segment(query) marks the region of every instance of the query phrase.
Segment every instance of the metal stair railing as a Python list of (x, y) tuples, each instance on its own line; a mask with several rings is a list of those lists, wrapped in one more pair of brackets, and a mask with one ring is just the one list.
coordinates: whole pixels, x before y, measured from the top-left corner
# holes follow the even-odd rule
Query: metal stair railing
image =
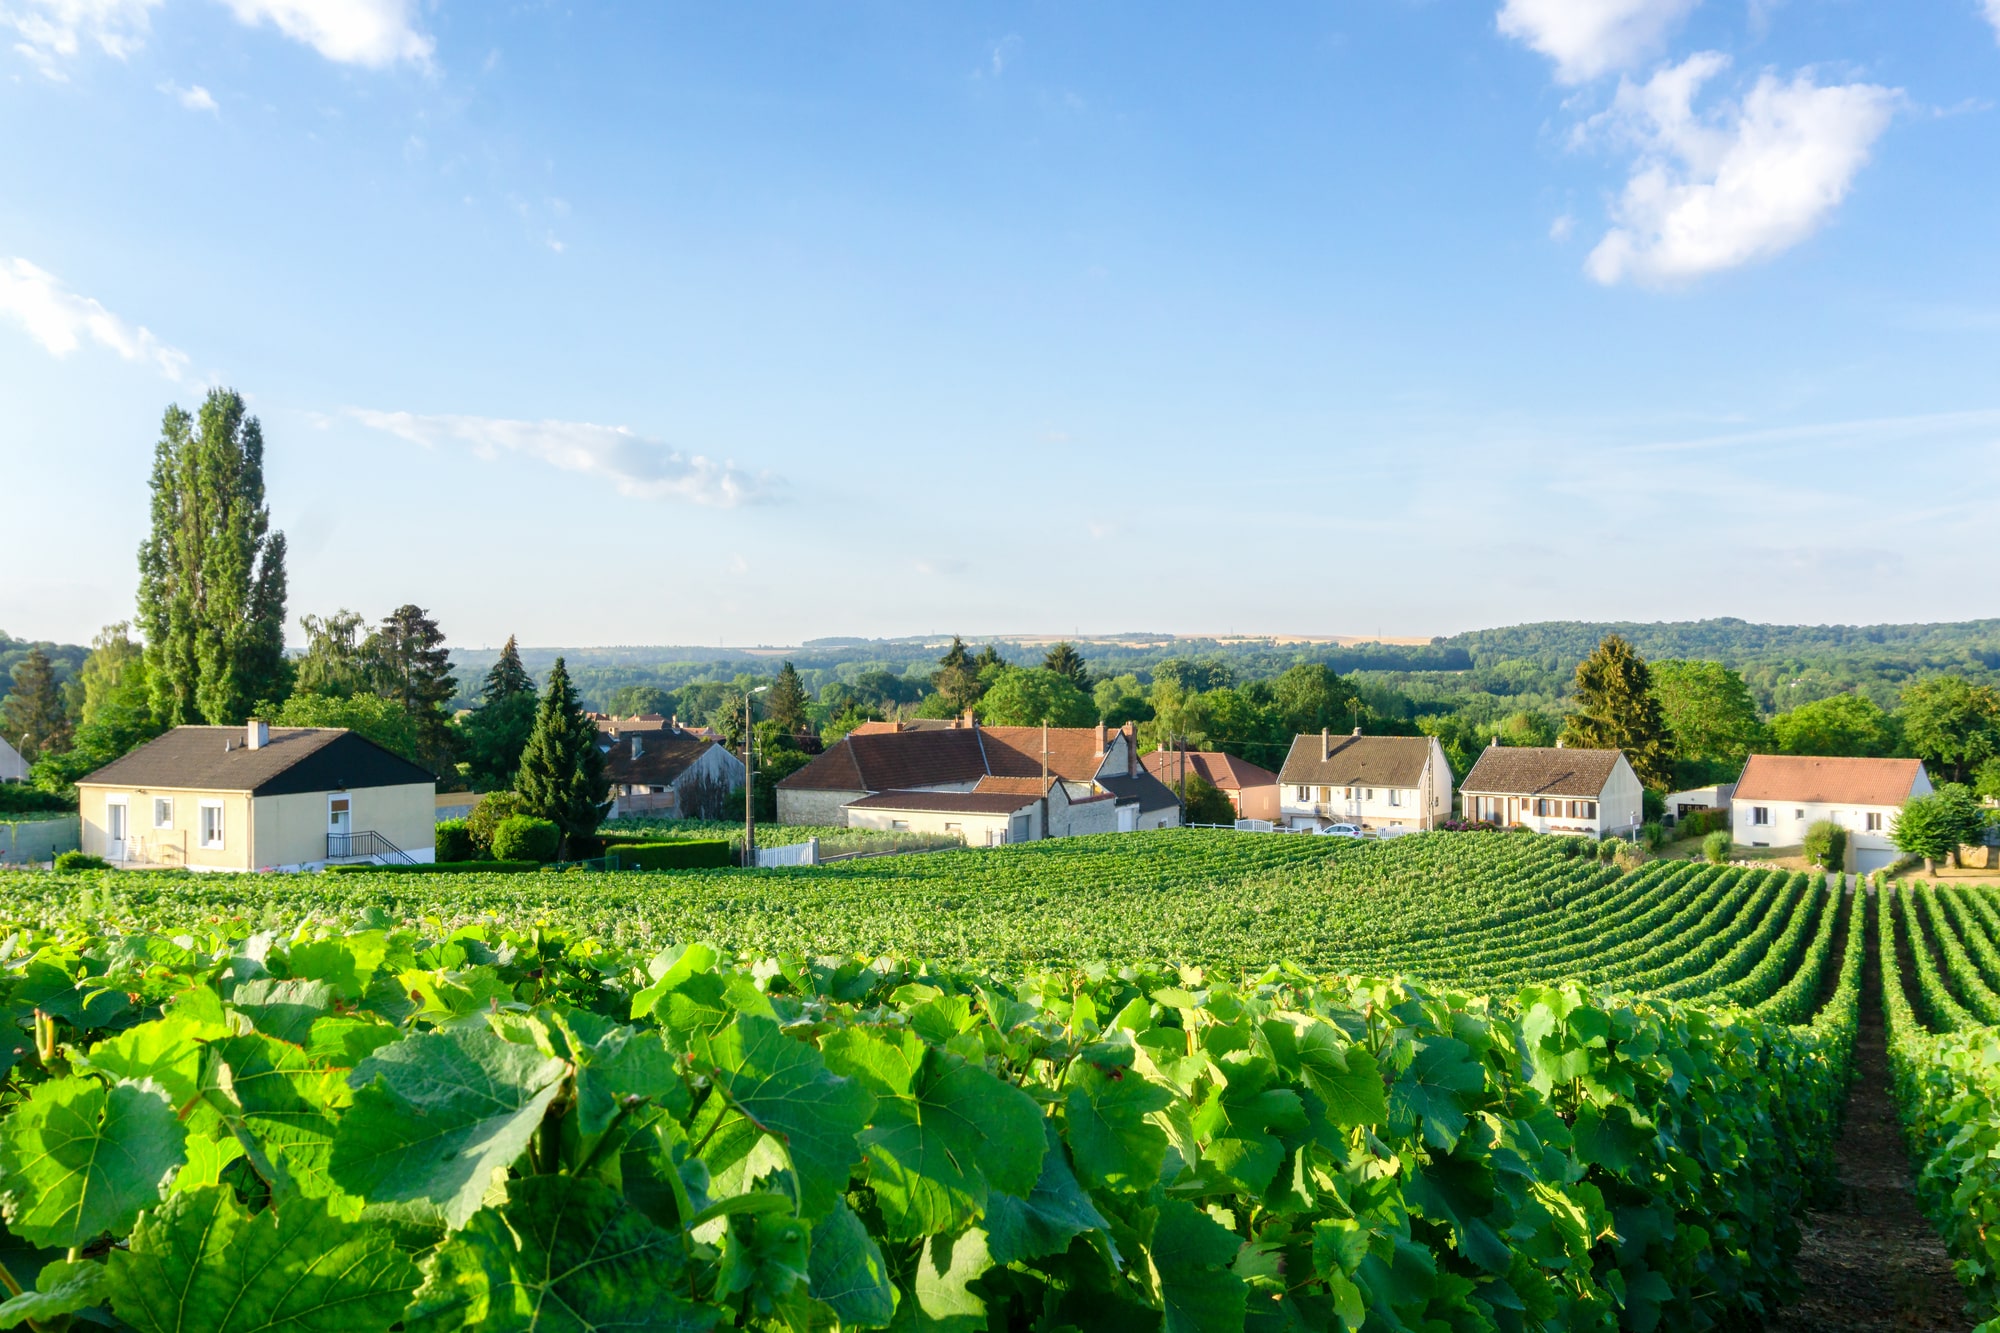
[(327, 857), (329, 861), (351, 859), (373, 859), (383, 864), (417, 864), (415, 858), (375, 831), (363, 830), (346, 833), (328, 833), (327, 838)]

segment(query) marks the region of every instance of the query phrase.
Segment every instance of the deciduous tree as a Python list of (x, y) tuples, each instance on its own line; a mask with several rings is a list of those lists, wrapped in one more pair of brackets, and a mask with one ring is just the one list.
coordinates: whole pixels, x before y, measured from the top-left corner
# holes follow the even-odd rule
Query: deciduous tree
[(1563, 743), (1584, 748), (1622, 750), (1644, 786), (1655, 791), (1668, 790), (1673, 778), (1674, 748), (1658, 702), (1651, 691), (1651, 676), (1646, 663), (1623, 637), (1611, 634), (1577, 667), (1574, 686), (1575, 708), (1564, 722)]
[(1904, 742), (1912, 753), (1947, 771), (1954, 782), (1963, 782), (1987, 759), (2000, 753), (2000, 690), (1951, 675), (1934, 675), (1910, 683), (1902, 691), (1899, 711)]
[(1960, 847), (1982, 841), (1987, 817), (1970, 789), (1961, 784), (1947, 783), (1928, 795), (1910, 798), (1899, 813), (1890, 836), (1897, 848), (1907, 854), (1924, 857), (1926, 872), (1934, 872), (1939, 859), (1955, 861)]
[(1045, 667), (1035, 668), (1008, 668), (1000, 673), (978, 704), (982, 721), (995, 726), (1034, 726), (1079, 727), (1093, 725), (1098, 715), (1094, 703), (1069, 677)]
[(1735, 779), (1763, 732), (1754, 700), (1741, 675), (1717, 662), (1668, 660), (1650, 663), (1651, 689), (1675, 749), (1674, 785), (1682, 788)]
[(592, 833), (602, 818), (609, 792), (596, 726), (582, 711), (562, 657), (558, 657), (551, 669), (514, 785), (523, 802), (525, 812), (554, 822), (563, 832), (565, 855), (571, 839)]
[(1805, 704), (1775, 715), (1768, 727), (1773, 741), (1781, 754), (1810, 756), (1886, 757), (1897, 753), (1898, 736), (1894, 718), (1865, 696), (1850, 692)]
[(153, 713), (166, 726), (202, 721), (214, 724), (240, 724), (256, 700), (281, 698), (288, 692), (282, 642), (286, 588), (284, 535), (271, 529), (264, 488), (262, 430), (238, 393), (220, 388), (210, 391), (196, 418), (174, 405), (167, 410), (153, 463), (151, 529), (139, 552), (138, 620), (144, 637)]
[(325, 617), (304, 614), (299, 622), (306, 636), (306, 648), (294, 664), (294, 690), (332, 698), (344, 698), (373, 689), (371, 654), (365, 633), (366, 619), (357, 612), (343, 609)]
[(1328, 729), (1344, 730), (1351, 726), (1352, 707), (1356, 694), (1354, 686), (1323, 663), (1301, 663), (1285, 670), (1273, 684), (1276, 705), (1285, 726), (1294, 736)]

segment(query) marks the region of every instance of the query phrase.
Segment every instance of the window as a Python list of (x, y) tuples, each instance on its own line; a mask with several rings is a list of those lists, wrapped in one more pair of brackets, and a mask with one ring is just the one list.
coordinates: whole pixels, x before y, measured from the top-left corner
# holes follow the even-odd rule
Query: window
[(1306, 786), (1299, 786), (1297, 789), (1297, 800), (1302, 803), (1311, 801), (1311, 789)]
[(1388, 804), (1393, 807), (1397, 807), (1401, 805), (1401, 799), (1402, 791), (1395, 789), (1391, 789), (1388, 793)]
[(1583, 802), (1584, 810), (1582, 816), (1584, 818), (1596, 820), (1598, 812), (1596, 802)]
[(945, 822), (943, 826), (945, 834), (958, 834), (962, 836), (962, 825), (959, 823), (949, 822)]
[(1795, 809), (1793, 818), (1797, 821), (1804, 821), (1806, 817), (1806, 812), (1802, 809)]
[(1756, 806), (1751, 809), (1751, 823), (1755, 826), (1767, 826), (1771, 823), (1769, 807)]
[(202, 802), (199, 808), (198, 832), (200, 846), (209, 849), (221, 849), (224, 845), (224, 829), (223, 806), (218, 802)]
[(908, 831), (910, 827), (908, 820), (898, 820), (892, 819), (891, 828), (894, 831)]
[(153, 818), (153, 828), (158, 829), (170, 829), (173, 824), (173, 800), (168, 797), (155, 797), (152, 802)]
[(1867, 812), (1865, 818), (1865, 829), (1869, 832), (1880, 832), (1882, 828), (1882, 816), (1880, 812)]

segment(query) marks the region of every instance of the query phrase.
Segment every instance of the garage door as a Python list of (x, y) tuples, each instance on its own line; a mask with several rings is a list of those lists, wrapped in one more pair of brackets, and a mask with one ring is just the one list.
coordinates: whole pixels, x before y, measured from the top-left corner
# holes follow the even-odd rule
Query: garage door
[(1892, 849), (1876, 850), (1857, 849), (1855, 851), (1856, 870), (1863, 875), (1886, 868), (1900, 858), (1900, 853)]

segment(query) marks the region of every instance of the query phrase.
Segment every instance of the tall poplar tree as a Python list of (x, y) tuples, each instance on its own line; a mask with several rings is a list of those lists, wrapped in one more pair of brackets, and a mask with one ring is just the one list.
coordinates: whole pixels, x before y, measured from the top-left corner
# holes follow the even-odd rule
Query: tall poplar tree
[(1575, 670), (1575, 710), (1564, 720), (1563, 743), (1581, 748), (1622, 750), (1644, 787), (1665, 792), (1672, 784), (1675, 754), (1672, 737), (1666, 726), (1647, 665), (1624, 637), (1610, 634)]
[(67, 751), (71, 742), (71, 726), (48, 654), (38, 646), (12, 668), (12, 686), (0, 708), (0, 726), (24, 758), (31, 763), (40, 756)]
[(564, 856), (572, 838), (589, 835), (599, 824), (610, 791), (595, 724), (582, 710), (562, 658), (558, 657), (551, 670), (514, 783), (526, 813), (553, 821), (562, 832)]
[(153, 713), (166, 726), (202, 721), (217, 725), (241, 723), (256, 700), (282, 698), (286, 692), (283, 629), (286, 588), (284, 535), (271, 529), (265, 494), (261, 428), (238, 393), (212, 389), (195, 418), (174, 404), (166, 412), (152, 470), (151, 531), (140, 547), (138, 605)]

